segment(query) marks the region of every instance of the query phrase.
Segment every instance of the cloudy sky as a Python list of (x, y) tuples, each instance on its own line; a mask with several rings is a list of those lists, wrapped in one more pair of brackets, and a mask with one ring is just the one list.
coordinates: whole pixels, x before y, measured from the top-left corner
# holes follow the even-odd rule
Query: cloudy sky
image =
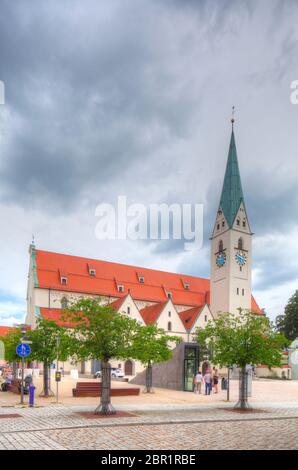
[[(0, 106), (0, 245), (0, 324), (14, 324), (24, 317), (28, 266), (28, 249), (33, 233), (38, 248), (209, 277), (209, 239), (220, 195), (229, 144), (231, 106), (236, 105), (235, 131), (242, 182), (251, 226), (254, 233), (253, 250), (253, 290), (259, 303), (273, 317), (282, 312), (288, 298), (298, 286), (298, 169), (297, 146), (298, 106), (290, 103), (291, 82), (298, 79), (298, 4), (296, 0), (221, 1), (195, 0), (31, 0), (0, 0), (0, 78), (5, 84), (5, 104)], [(95, 238), (95, 207), (102, 202), (115, 203), (119, 195), (126, 195), (129, 203), (204, 203), (204, 244), (200, 252), (186, 252), (181, 241), (102, 241)]]

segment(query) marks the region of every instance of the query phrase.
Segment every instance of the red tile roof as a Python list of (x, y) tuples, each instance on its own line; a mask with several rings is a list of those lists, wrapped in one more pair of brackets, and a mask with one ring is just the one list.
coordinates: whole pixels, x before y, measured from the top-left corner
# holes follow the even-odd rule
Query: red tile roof
[(111, 306), (114, 310), (118, 311), (121, 307), (123, 303), (127, 296), (124, 296), (110, 303), (109, 306)]
[(71, 326), (71, 322), (68, 322), (61, 319), (61, 318), (63, 314), (63, 310), (61, 309), (45, 308), (41, 307), (40, 310), (40, 314), (43, 319), (54, 321), (60, 326)]
[(156, 304), (144, 308), (140, 310), (140, 313), (146, 325), (147, 324), (151, 324), (156, 322), (158, 318), (168, 301), (165, 302)]
[(0, 337), (3, 337), (4, 336), (14, 329), (13, 327), (7, 326), (0, 326)]
[(182, 321), (186, 330), (190, 330), (194, 324), (196, 320), (200, 314), (204, 306), (205, 305), (201, 305), (201, 306), (196, 307), (183, 311), (179, 313), (180, 318)]
[(251, 306), (251, 310), (252, 310), (258, 313), (263, 314), (264, 314), (263, 310), (260, 308), (255, 299), (253, 295), (252, 294)]
[[(197, 307), (206, 303), (210, 304), (210, 283), (209, 279), (139, 267), (111, 262), (86, 258), (40, 250), (36, 250), (36, 264), (38, 287), (43, 288), (49, 288), (58, 290), (114, 297), (120, 297), (117, 288), (117, 283), (123, 285), (125, 296), (130, 292), (133, 300), (142, 300), (159, 303), (167, 301), (167, 295), (164, 287), (171, 293), (173, 304), (184, 305), (191, 307)], [(60, 272), (67, 273), (68, 285), (61, 285)], [(262, 314), (262, 312), (252, 296), (252, 308)], [(96, 271), (96, 275), (92, 277), (87, 269), (90, 264)], [(139, 282), (140, 273), (145, 279), (144, 283)], [(189, 289), (185, 289), (184, 284), (189, 284)]]

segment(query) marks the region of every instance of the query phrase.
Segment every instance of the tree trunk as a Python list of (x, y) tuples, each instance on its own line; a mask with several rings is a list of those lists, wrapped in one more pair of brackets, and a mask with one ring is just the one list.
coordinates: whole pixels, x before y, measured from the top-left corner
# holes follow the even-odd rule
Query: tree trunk
[(149, 361), (146, 370), (146, 384), (145, 393), (151, 393), (153, 392), (152, 387), (152, 365), (151, 361)]
[(43, 390), (40, 395), (40, 396), (45, 397), (49, 397), (54, 395), (52, 391), (50, 390), (49, 385), (49, 371), (48, 362), (46, 359), (43, 364)]
[(17, 366), (17, 362), (15, 361), (13, 361), (13, 366), (12, 364), (13, 370), (13, 376), (16, 380), (17, 376), (17, 371), (18, 367)]
[(248, 373), (246, 369), (246, 366), (242, 366), (241, 369), (239, 379), (239, 400), (235, 406), (236, 407), (234, 408), (246, 410), (244, 409), (250, 409), (250, 405), (249, 407), (247, 396), (248, 398)]
[(49, 396), (49, 379), (48, 374), (49, 372), (48, 365), (47, 361), (44, 361), (44, 375), (43, 380), (44, 396), (47, 397)]
[(116, 411), (112, 405), (110, 397), (111, 395), (111, 367), (107, 359), (102, 362), (101, 376), (102, 378), (101, 386), (102, 384), (101, 394), (101, 398), (100, 405), (96, 409), (94, 414), (108, 415), (112, 415), (116, 413)]

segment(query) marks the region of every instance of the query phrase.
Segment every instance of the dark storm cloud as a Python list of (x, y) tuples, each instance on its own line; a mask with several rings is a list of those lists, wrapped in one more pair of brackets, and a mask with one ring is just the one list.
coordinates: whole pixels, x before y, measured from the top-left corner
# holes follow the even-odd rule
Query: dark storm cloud
[[(193, 128), (193, 121), (198, 112), (204, 90), (203, 85), (193, 93), (194, 70), (183, 70), (183, 58), (190, 52), (193, 30), (187, 31), (189, 16), (196, 15), (202, 44), (208, 39), (212, 44), (231, 20), (231, 9), (227, 8), (229, 2), (183, 2), (185, 9), (177, 2), (112, 1), (106, 2), (86, 1), (42, 2), (34, 0), (29, 3), (22, 1), (2, 1), (0, 24), (0, 50), (2, 78), (6, 85), (6, 99), (12, 128), (9, 143), (2, 152), (0, 174), (2, 185), (2, 199), (7, 200), (20, 200), (29, 204), (47, 203), (61, 208), (76, 201), (82, 191), (95, 185), (103, 190), (104, 184), (119, 177), (119, 170), (123, 174), (141, 158), (145, 160), (176, 139), (188, 138)], [(171, 17), (182, 28), (186, 24), (186, 33), (177, 39), (171, 27)], [(249, 11), (248, 2), (240, 5), (234, 2), (233, 17)], [(195, 74), (204, 77), (204, 71), (199, 67)], [(208, 17), (211, 23), (209, 28), (202, 27)]]
[[(183, 253), (184, 241), (173, 240), (134, 245), (122, 261), (134, 263), (141, 247), (147, 249), (146, 261), (177, 259), (177, 271), (204, 276), (209, 276), (209, 241), (219, 200), (230, 136), (229, 114), (232, 104), (236, 105), (236, 138), (243, 186), (249, 218), (256, 240), (269, 234), (291, 233), (297, 223), (297, 106), (290, 105), (290, 81), (297, 79), (298, 31), (298, 1), (178, 0), (31, 0), (1, 0), (0, 31), (0, 79), (6, 83), (6, 105), (0, 107), (0, 204), (16, 209), (9, 213), (11, 226), (7, 228), (15, 237), (12, 247), (25, 236), (20, 227), (26, 227), (26, 235), (35, 229), (40, 232), (40, 243), (67, 251), (70, 239), (72, 249), (79, 255), (84, 248), (84, 240), (89, 239), (90, 256), (112, 258), (123, 255), (115, 250), (103, 253), (97, 240), (92, 243), (95, 206), (102, 201), (114, 202), (119, 194), (125, 194), (131, 202), (152, 203), (204, 203), (204, 246), (200, 253)], [(253, 263), (263, 275), (256, 286), (264, 290), (271, 285), (279, 286), (295, 277), (295, 268), (287, 268), (273, 256), (276, 271), (258, 250)], [(7, 286), (14, 285), (15, 265), (11, 265)], [(28, 213), (20, 225), (17, 220), (24, 207)], [(267, 249), (268, 257), (274, 252), (274, 241)], [(62, 224), (63, 217), (68, 217), (66, 226)], [(19, 285), (23, 284), (23, 276), (19, 275)], [(9, 262), (3, 261), (6, 271)]]
[[(64, 199), (74, 200), (86, 186), (96, 182), (99, 186), (131, 165), (140, 157), (145, 158), (156, 144), (154, 140), (144, 143), (141, 136), (152, 126), (163, 128), (168, 135), (178, 136), (184, 134), (190, 119), (192, 103), (186, 92), (173, 98), (169, 81), (174, 78), (175, 72), (162, 67), (166, 52), (152, 36), (154, 27), (151, 7), (147, 8), (148, 17), (132, 7), (136, 2), (112, 2), (106, 6), (105, 2), (90, 2), (94, 14), (89, 14), (81, 8), (82, 2), (66, 2), (45, 3), (3, 2), (0, 22), (0, 44), (1, 68), (6, 86), (7, 106), (19, 124), (4, 155), (0, 176), (4, 184), (4, 198), (21, 198), (24, 203), (29, 195), (34, 203), (34, 191), (39, 191), (39, 202), (44, 197), (55, 198), (57, 204), (63, 205)], [(66, 5), (75, 7), (73, 12), (68, 13)], [(113, 10), (112, 6), (117, 9), (114, 15), (109, 9)]]

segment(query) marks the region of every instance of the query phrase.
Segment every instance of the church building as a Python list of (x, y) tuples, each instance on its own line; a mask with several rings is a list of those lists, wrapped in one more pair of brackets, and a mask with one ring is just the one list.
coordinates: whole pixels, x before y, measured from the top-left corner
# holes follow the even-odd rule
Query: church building
[[(60, 322), (62, 309), (82, 296), (101, 299), (102, 303), (109, 303), (119, 314), (125, 313), (143, 324), (155, 323), (169, 333), (180, 336), (185, 344), (192, 343), (192, 335), (198, 326), (203, 327), (206, 323), (224, 312), (237, 313), (239, 308), (250, 309), (259, 314), (263, 314), (251, 292), (252, 250), (252, 234), (245, 205), (241, 182), (232, 119), (232, 131), (224, 180), (219, 205), (211, 238), (211, 275), (209, 279), (104, 261), (45, 251), (37, 249), (33, 243), (30, 247), (30, 262), (28, 283), (26, 323), (34, 327), (38, 316)], [(120, 362), (114, 360), (112, 366), (121, 366), (126, 376), (134, 376), (144, 368), (133, 361)], [(95, 361), (80, 364), (79, 372), (94, 373), (99, 365)]]

